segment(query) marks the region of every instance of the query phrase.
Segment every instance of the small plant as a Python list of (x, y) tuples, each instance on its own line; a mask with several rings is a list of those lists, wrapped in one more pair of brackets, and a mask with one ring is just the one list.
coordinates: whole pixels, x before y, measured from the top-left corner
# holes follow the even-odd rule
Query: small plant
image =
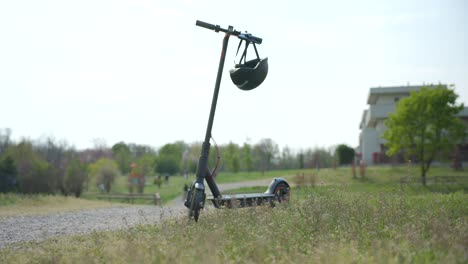
[(157, 185), (159, 189), (160, 188), (161, 188), (162, 183), (162, 179), (158, 178), (155, 178), (153, 182), (153, 184)]

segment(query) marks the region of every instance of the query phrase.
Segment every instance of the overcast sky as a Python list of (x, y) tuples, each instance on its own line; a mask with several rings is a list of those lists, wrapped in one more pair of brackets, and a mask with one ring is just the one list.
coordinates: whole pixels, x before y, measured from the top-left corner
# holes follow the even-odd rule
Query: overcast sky
[(433, 83), (455, 84), (455, 90), (460, 96), (458, 100), (468, 106), (468, 0), (426, 1), (397, 0), (385, 1), (231, 1), (177, 0), (155, 1), (138, 0), (24, 1), (0, 1), (0, 128), (10, 128), (14, 139), (26, 138), (35, 139), (51, 136), (82, 149), (93, 146), (93, 139), (104, 139), (109, 146), (121, 141), (158, 147), (179, 140), (190, 143), (203, 140), (218, 66), (223, 35), (195, 26), (196, 19), (249, 32), (264, 39), (258, 50), (261, 57), (268, 57), (270, 69), (266, 80), (259, 88), (248, 92), (237, 89), (230, 80), (228, 70), (233, 67), (238, 40), (231, 37), (213, 129), (213, 135), (218, 144), (256, 142), (263, 138), (271, 138), (282, 147), (287, 145), (295, 150), (312, 147), (324, 147), (344, 143), (354, 147), (358, 145), (359, 123), (366, 105), (369, 88), (383, 86), (415, 85)]

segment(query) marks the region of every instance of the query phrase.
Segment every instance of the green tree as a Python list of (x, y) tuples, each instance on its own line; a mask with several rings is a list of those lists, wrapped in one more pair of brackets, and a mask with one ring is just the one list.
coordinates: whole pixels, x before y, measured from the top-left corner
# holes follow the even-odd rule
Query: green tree
[(272, 166), (273, 160), (275, 160), (279, 152), (279, 150), (278, 146), (273, 140), (268, 138), (263, 138), (265, 139), (261, 139), (259, 143), (255, 146), (256, 154), (258, 155), (260, 164), (259, 165), (263, 174), (265, 173), (263, 172), (270, 170)]
[(125, 174), (129, 173), (130, 169), (130, 165), (132, 160), (132, 155), (129, 146), (123, 142), (115, 143), (112, 147), (112, 154), (114, 159), (117, 163), (121, 172)]
[(105, 190), (106, 192), (110, 192), (111, 186), (115, 179), (119, 173), (118, 164), (113, 160), (106, 158), (102, 158), (94, 163), (89, 165), (89, 173), (94, 180), (97, 185), (104, 184)]
[(304, 169), (304, 163), (305, 165), (304, 158), (304, 153), (301, 151), (298, 156), (299, 162), (299, 169)]
[(154, 175), (154, 170), (156, 162), (156, 156), (153, 154), (151, 154), (147, 153), (138, 158), (135, 163), (137, 164), (140, 171), (144, 176), (147, 176)]
[(239, 172), (240, 168), (239, 153), (239, 147), (237, 144), (230, 142), (226, 147), (224, 153), (224, 157), (226, 168), (227, 170), (235, 173)]
[(419, 91), (411, 92), (410, 96), (401, 100), (398, 104), (395, 112), (391, 114), (385, 123), (388, 129), (383, 133), (383, 138), (387, 140), (386, 145), (388, 148), (387, 154), (392, 155), (400, 153), (402, 150), (407, 158), (412, 156), (416, 158), (420, 166), (422, 184), (426, 186), (426, 174), (430, 166), (436, 155), (452, 150), (455, 144), (464, 139), (466, 127), (463, 123), (456, 115), (464, 108), (463, 104), (456, 105), (456, 100), (458, 96), (454, 91), (440, 85), (436, 87), (424, 87)]
[(18, 183), (17, 182), (17, 171), (15, 166), (14, 161), (10, 156), (7, 156), (0, 160), (0, 193), (5, 192), (3, 193), (8, 192), (16, 191)]
[(0, 129), (0, 156), (5, 152), (12, 143), (11, 140), (11, 129), (7, 128), (3, 128), (5, 129)]
[(86, 164), (82, 163), (78, 158), (71, 158), (66, 169), (65, 173), (64, 186), (65, 191), (66, 189), (66, 194), (73, 193), (76, 197), (80, 197), (83, 189), (83, 185), (86, 180), (87, 176), (87, 168)]
[(338, 145), (335, 151), (336, 151), (336, 156), (337, 154), (339, 164), (351, 164), (353, 161), (355, 154), (355, 150), (347, 145), (343, 144), (339, 144), (341, 145)]
[(197, 142), (191, 144), (188, 149), (189, 150), (187, 160), (187, 168), (186, 168), (188, 173), (196, 173), (196, 171), (198, 164), (199, 159), (201, 152), (201, 147), (202, 143)]
[(250, 144), (246, 142), (245, 142), (242, 148), (242, 153), (243, 161), (245, 169), (248, 173), (254, 169), (254, 164), (252, 154), (252, 148)]
[(176, 173), (180, 172), (181, 163), (183, 154), (183, 145), (176, 143), (167, 144), (162, 147), (159, 151), (158, 155), (156, 159), (156, 172), (162, 174), (168, 173), (170, 175), (176, 174)]
[(50, 164), (35, 151), (31, 142), (27, 140), (22, 140), (18, 145), (11, 145), (7, 152), (13, 159), (16, 167), (20, 192), (27, 193), (53, 193), (56, 189), (57, 183), (53, 173), (52, 173)]
[(282, 149), (280, 161), (281, 169), (290, 169), (297, 168), (297, 161), (290, 147), (286, 146)]

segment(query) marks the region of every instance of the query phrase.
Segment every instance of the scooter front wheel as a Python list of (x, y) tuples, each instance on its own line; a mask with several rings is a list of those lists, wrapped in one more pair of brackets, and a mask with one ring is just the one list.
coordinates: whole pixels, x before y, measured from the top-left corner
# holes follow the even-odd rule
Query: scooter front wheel
[(193, 189), (192, 194), (191, 201), (189, 209), (189, 219), (193, 219), (197, 222), (199, 218), (200, 211), (204, 206), (205, 199), (205, 195), (204, 190), (198, 189)]

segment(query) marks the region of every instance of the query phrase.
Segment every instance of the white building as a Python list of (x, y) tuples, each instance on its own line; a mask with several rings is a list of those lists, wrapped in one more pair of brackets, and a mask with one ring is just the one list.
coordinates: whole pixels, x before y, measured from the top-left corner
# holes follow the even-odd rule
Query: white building
[[(397, 87), (388, 87), (370, 88), (369, 94), (367, 99), (368, 109), (364, 110), (359, 127), (361, 131), (359, 137), (359, 146), (357, 152), (360, 153), (362, 159), (369, 165), (382, 162), (388, 162), (388, 158), (385, 154), (386, 149), (384, 145), (386, 142), (382, 137), (383, 133), (386, 129), (384, 124), (384, 120), (387, 119), (390, 113), (395, 111), (396, 103), (401, 99), (410, 95), (410, 91), (419, 91), (422, 86), (401, 86)], [(468, 107), (465, 108), (458, 116), (468, 122)]]

